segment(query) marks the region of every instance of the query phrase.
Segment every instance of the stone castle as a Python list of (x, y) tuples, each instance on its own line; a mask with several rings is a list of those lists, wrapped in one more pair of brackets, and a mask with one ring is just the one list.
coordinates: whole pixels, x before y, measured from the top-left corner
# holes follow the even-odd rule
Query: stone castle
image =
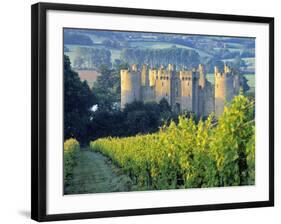
[(121, 109), (123, 109), (127, 103), (131, 103), (134, 101), (142, 101), (147, 102), (152, 101), (159, 102), (162, 98), (166, 99), (172, 108), (173, 111), (181, 112), (186, 111), (192, 112), (199, 116), (206, 116), (213, 112), (217, 116), (221, 115), (224, 109), (224, 105), (226, 101), (231, 101), (233, 97), (239, 93), (240, 85), (239, 75), (235, 73), (232, 69), (225, 65), (223, 71), (219, 71), (217, 67), (214, 68), (214, 85), (207, 80), (203, 65), (200, 64), (196, 69), (177, 71), (174, 65), (170, 64), (165, 69), (162, 65), (159, 69), (148, 68), (148, 66), (144, 65), (139, 69), (136, 64), (133, 64), (130, 69), (123, 69), (120, 71), (121, 79)]

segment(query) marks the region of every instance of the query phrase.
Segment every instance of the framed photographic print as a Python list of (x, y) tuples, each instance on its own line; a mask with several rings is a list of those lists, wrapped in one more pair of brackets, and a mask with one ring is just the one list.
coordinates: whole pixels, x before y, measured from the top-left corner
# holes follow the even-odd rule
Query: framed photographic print
[(157, 10), (45, 3), (39, 3), (32, 6), (32, 220), (45, 221), (137, 215), (274, 206), (274, 18)]

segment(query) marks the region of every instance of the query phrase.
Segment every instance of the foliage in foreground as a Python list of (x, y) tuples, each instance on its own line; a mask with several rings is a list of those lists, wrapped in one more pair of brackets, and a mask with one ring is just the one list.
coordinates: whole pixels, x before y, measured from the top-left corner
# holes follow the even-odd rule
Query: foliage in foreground
[(80, 150), (80, 145), (78, 141), (76, 139), (70, 138), (64, 142), (64, 177), (65, 183), (67, 183), (72, 173), (73, 169), (73, 168), (75, 165), (77, 156)]
[(246, 185), (254, 184), (255, 178), (255, 137), (254, 114), (254, 104), (243, 96), (236, 96), (233, 101), (232, 104), (225, 108), (224, 112), (221, 117), (216, 122), (211, 114), (205, 122), (201, 120), (198, 124), (191, 118), (179, 117), (179, 123), (177, 124), (172, 121), (169, 126), (163, 126), (158, 133), (122, 138), (105, 138), (99, 139), (90, 143), (91, 150), (98, 151), (112, 159), (112, 161), (123, 169), (141, 189), (162, 189), (191, 188)]

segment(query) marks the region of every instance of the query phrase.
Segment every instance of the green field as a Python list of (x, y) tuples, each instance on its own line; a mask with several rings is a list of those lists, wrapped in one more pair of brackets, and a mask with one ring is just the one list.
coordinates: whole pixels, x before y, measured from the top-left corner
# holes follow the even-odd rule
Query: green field
[[(156, 41), (147, 41), (139, 42), (131, 41), (127, 43), (129, 43), (131, 47), (136, 48), (142, 48), (159, 49), (170, 48), (174, 46), (178, 47), (179, 48), (190, 49), (196, 51), (200, 56), (201, 57), (210, 57), (210, 55), (203, 51), (183, 45)], [(122, 49), (110, 48), (103, 45), (102, 45), (101, 41), (104, 40), (101, 38), (99, 39), (94, 39), (95, 44), (91, 46), (79, 45), (68, 45), (70, 44), (64, 45), (71, 51), (69, 52), (65, 52), (66, 55), (69, 56), (71, 62), (73, 63), (75, 59), (77, 54), (76, 52), (79, 47), (94, 48), (105, 48), (111, 51), (111, 60), (113, 63), (116, 59), (120, 59)], [(93, 39), (92, 35), (91, 38)]]
[(183, 45), (171, 43), (156, 41), (146, 41), (142, 42), (128, 42), (132, 45), (131, 46), (135, 47), (148, 48), (157, 49), (170, 48), (174, 46), (175, 46), (179, 48), (190, 49), (195, 51), (202, 57), (210, 57), (210, 55), (205, 52), (202, 51), (194, 48)]
[(255, 91), (255, 75), (251, 74), (244, 74), (244, 76), (248, 81), (248, 85), (250, 86), (250, 90), (248, 92), (254, 93)]
[[(71, 52), (64, 52), (70, 59), (72, 65), (78, 55), (78, 47), (91, 48), (101, 48), (109, 50), (111, 53), (111, 62), (114, 63), (116, 59), (120, 59), (122, 51), (126, 49), (131, 49), (136, 55), (137, 59), (133, 59), (130, 61), (139, 61), (139, 63), (143, 63), (142, 56), (138, 52), (133, 50), (140, 49), (148, 49), (153, 50), (173, 48), (188, 49), (194, 51), (200, 55), (200, 63), (205, 64), (209, 64), (211, 59), (218, 60), (225, 62), (231, 62), (240, 54), (240, 58), (244, 55), (248, 55), (249, 58), (241, 58), (244, 60), (243, 71), (246, 73), (251, 73), (255, 71), (254, 41), (252, 38), (246, 39), (218, 36), (216, 37), (200, 35), (182, 34), (160, 34), (137, 32), (110, 31), (110, 30), (105, 31), (95, 30), (72, 29), (64, 31), (66, 36), (64, 37), (68, 38), (67, 34), (85, 36), (88, 42), (71, 41), (65, 42), (73, 44), (64, 44)], [(227, 50), (226, 54), (216, 55), (223, 50)], [(159, 57), (155, 51), (151, 57)], [(77, 43), (85, 44), (87, 45), (80, 45)], [(168, 59), (173, 61), (178, 59)], [(84, 64), (84, 68), (88, 66)], [(107, 64), (108, 62), (108, 55), (107, 57)], [(244, 54), (248, 51), (248, 54)], [(190, 65), (184, 65), (188, 67)]]

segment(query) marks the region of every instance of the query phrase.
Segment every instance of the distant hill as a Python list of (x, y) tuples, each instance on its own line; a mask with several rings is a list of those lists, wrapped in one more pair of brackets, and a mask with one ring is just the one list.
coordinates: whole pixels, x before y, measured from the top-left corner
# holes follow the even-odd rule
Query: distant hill
[[(95, 64), (96, 60), (95, 58), (93, 62), (90, 55), (81, 55), (81, 51), (80, 48), (99, 49), (110, 50), (110, 57), (109, 62), (106, 58), (107, 66), (111, 67), (115, 62), (115, 60), (128, 60), (122, 53), (127, 51), (132, 48), (134, 52), (140, 52), (136, 54), (130, 54), (136, 58), (129, 57), (130, 61), (135, 61), (140, 64), (144, 62), (145, 60), (149, 62), (162, 60), (172, 62), (180, 61), (182, 65), (181, 55), (177, 55), (178, 59), (176, 60), (171, 54), (163, 57), (163, 52), (159, 52), (165, 50), (172, 52), (174, 48), (187, 50), (190, 52), (185, 54), (195, 56), (199, 54), (198, 63), (210, 64), (209, 68), (215, 62), (227, 63), (232, 61), (238, 57), (244, 61), (243, 66), (243, 70), (247, 73), (255, 73), (255, 39), (253, 38), (237, 37), (211, 36), (183, 34), (149, 33), (143, 32), (133, 32), (111, 31), (102, 30), (64, 29), (64, 44), (67, 50), (64, 53), (69, 56), (72, 65), (75, 69), (93, 69), (93, 67), (87, 68), (87, 65)], [(74, 63), (79, 59), (81, 62), (81, 58), (85, 61), (84, 66), (80, 68), (78, 67), (80, 63)], [(150, 55), (143, 55), (144, 52), (149, 52)], [(188, 58), (189, 62), (193, 62), (193, 58)], [(195, 59), (193, 63), (197, 63), (197, 59)]]

